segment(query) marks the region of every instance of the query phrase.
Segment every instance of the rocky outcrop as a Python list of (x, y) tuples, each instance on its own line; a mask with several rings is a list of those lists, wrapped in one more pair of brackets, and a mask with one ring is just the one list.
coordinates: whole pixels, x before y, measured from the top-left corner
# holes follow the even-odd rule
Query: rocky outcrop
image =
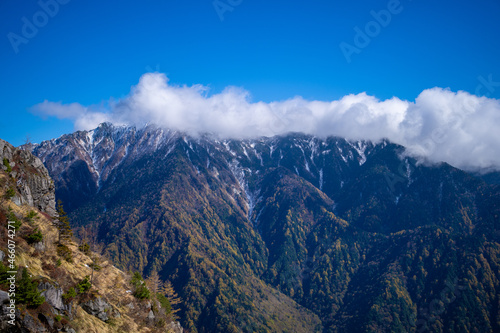
[(38, 315), (38, 319), (45, 325), (49, 327), (49, 328), (53, 330), (54, 328), (55, 322), (53, 318), (49, 315), (43, 314), (44, 313), (39, 313)]
[(0, 306), (4, 304), (5, 303), (7, 303), (10, 299), (7, 292), (0, 290)]
[(120, 316), (120, 313), (116, 310), (114, 310), (112, 306), (101, 297), (96, 297), (96, 298), (80, 304), (83, 310), (105, 322), (107, 322), (111, 317), (116, 318)]
[(17, 191), (16, 195), (11, 200), (18, 205), (26, 204), (35, 207), (51, 216), (56, 216), (55, 203), (55, 188), (54, 184), (41, 160), (26, 150), (22, 150), (15, 147), (5, 141), (0, 139), (0, 158), (3, 170), (9, 172), (10, 176), (15, 183)]
[(67, 327), (60, 324), (56, 324), (53, 318), (53, 314), (63, 314), (71, 318), (71, 307), (63, 303), (62, 294), (62, 289), (47, 282), (43, 282), (38, 285), (38, 289), (45, 298), (46, 303), (51, 306), (50, 310), (46, 313), (38, 313), (38, 316), (33, 317), (30, 313), (26, 313), (21, 314), (20, 310), (16, 310), (14, 319), (8, 315), (11, 313), (7, 307), (9, 300), (8, 294), (4, 291), (0, 291), (0, 332), (50, 332), (63, 330), (65, 332), (75, 332), (71, 327)]
[(148, 323), (150, 325), (154, 324), (156, 317), (154, 314), (154, 313), (151, 309), (148, 314), (146, 319), (146, 323)]
[(28, 313), (26, 313), (22, 321), (22, 326), (24, 330), (27, 330), (27, 332), (47, 332), (47, 330), (41, 322), (33, 317)]
[(38, 242), (34, 244), (33, 243), (34, 248), (39, 252), (43, 253), (45, 250), (45, 246), (44, 242), (40, 241), (42, 242)]
[(171, 333), (183, 333), (183, 329), (180, 323), (181, 322), (170, 322), (170, 323), (166, 325), (166, 332)]
[[(55, 203), (55, 191), (54, 184), (41, 160), (27, 151), (19, 149), (0, 139), (0, 171), (3, 175), (2, 184), (5, 190), (9, 190), (13, 195), (9, 194), (10, 201), (18, 205), (26, 205), (32, 209), (48, 215), (51, 217), (56, 216)], [(62, 297), (63, 291), (56, 282), (41, 282), (37, 285), (41, 295), (45, 297), (45, 303), (34, 310), (27, 311), (25, 304), (16, 302), (16, 306), (10, 309), (11, 301), (8, 293), (0, 290), (0, 332), (54, 332), (58, 331), (67, 332), (75, 332), (70, 326), (54, 319), (57, 314), (72, 319), (71, 307), (64, 304)], [(46, 251), (44, 242), (38, 242), (33, 245), (39, 254)], [(0, 253), (0, 260), (5, 265), (7, 248), (2, 246)], [(24, 251), (23, 247), (19, 246), (16, 251)], [(2, 205), (1, 210), (6, 212), (6, 207)]]
[(0, 308), (0, 332), (13, 333), (48, 332), (50, 332), (41, 321), (37, 318), (35, 318), (28, 313), (21, 314), (19, 310), (16, 310), (14, 319), (8, 316), (9, 310), (4, 306)]
[(72, 318), (72, 309), (71, 305), (64, 304), (62, 296), (63, 295), (63, 291), (57, 283), (52, 284), (48, 282), (43, 282), (38, 285), (38, 289), (41, 295), (45, 297), (45, 301), (51, 306), (59, 313), (65, 314)]

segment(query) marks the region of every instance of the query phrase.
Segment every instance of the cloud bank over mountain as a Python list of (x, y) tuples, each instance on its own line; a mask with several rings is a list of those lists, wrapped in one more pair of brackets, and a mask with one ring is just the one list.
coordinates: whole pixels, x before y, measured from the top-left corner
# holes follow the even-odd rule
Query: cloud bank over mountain
[(76, 130), (88, 130), (105, 121), (120, 124), (141, 126), (147, 123), (187, 132), (192, 135), (203, 133), (213, 133), (226, 138), (250, 138), (283, 134), (290, 132), (301, 132), (322, 137), (334, 135), (354, 140), (361, 139), (376, 141), (386, 138), (396, 143), (406, 146), (411, 154), (424, 157), (431, 162), (447, 162), (454, 166), (468, 170), (500, 169), (500, 100), (476, 96), (463, 91), (455, 92), (441, 88), (425, 89), (414, 102), (402, 100), (396, 97), (384, 101), (366, 94), (348, 95), (336, 101), (310, 101), (297, 97), (288, 100), (268, 103), (251, 101), (249, 91), (230, 86), (220, 93), (209, 95), (206, 87), (201, 85), (187, 86), (170, 85), (166, 76), (160, 73), (148, 73), (143, 75), (127, 96), (116, 101), (109, 101), (106, 110), (101, 106), (84, 106), (78, 103), (64, 104), (57, 102), (45, 101), (32, 107), (30, 112), (42, 116), (52, 116), (61, 119), (72, 119)]

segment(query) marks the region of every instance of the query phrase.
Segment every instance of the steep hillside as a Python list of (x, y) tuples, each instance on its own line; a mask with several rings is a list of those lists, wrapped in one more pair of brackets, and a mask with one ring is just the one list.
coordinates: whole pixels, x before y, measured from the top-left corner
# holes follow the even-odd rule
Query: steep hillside
[(95, 225), (100, 240), (113, 261), (121, 268), (139, 270), (147, 276), (158, 270), (162, 279), (171, 281), (183, 300), (180, 315), (183, 325), (193, 332), (242, 331), (339, 332), (396, 331), (423, 332), (491, 332), (500, 330), (499, 220), (500, 188), (448, 165), (425, 165), (405, 155), (404, 147), (385, 142), (350, 142), (340, 138), (321, 139), (300, 134), (250, 140), (223, 140), (208, 136), (192, 137), (150, 126), (139, 129), (104, 124), (92, 131), (75, 133), (35, 146), (34, 153), (41, 158), (55, 179), (57, 196), (69, 203), (74, 229), (78, 232)]
[(174, 321), (172, 310), (166, 311), (154, 296), (142, 300), (132, 295), (136, 289), (130, 282), (132, 277), (116, 268), (106, 259), (91, 251), (87, 243), (77, 244), (70, 238), (60, 239), (60, 222), (64, 220), (56, 214), (54, 195), (54, 185), (41, 161), (29, 153), (16, 149), (0, 139), (0, 158), (4, 161), (0, 173), (0, 331), (6, 332), (182, 332), (182, 328)]

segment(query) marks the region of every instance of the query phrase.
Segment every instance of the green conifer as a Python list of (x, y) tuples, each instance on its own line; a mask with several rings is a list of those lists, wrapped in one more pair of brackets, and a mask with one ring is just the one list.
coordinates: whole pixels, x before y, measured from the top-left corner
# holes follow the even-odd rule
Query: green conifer
[(57, 226), (59, 234), (59, 243), (60, 243), (64, 240), (70, 240), (73, 235), (73, 234), (69, 221), (69, 219), (66, 212), (65, 212), (63, 208), (62, 201), (58, 199), (57, 211), (59, 216), (58, 218), (58, 222)]

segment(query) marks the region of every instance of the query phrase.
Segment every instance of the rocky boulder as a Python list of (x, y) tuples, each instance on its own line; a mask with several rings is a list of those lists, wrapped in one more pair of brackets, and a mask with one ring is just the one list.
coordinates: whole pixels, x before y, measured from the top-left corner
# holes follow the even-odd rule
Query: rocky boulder
[(113, 309), (113, 308), (110, 304), (100, 297), (96, 297), (96, 298), (80, 304), (83, 310), (105, 322), (107, 322), (111, 317), (115, 318), (120, 316), (119, 312)]
[(56, 282), (53, 284), (49, 282), (41, 282), (37, 287), (41, 294), (41, 295), (45, 297), (46, 302), (52, 307), (54, 312), (60, 314), (66, 314), (69, 318), (73, 318), (72, 305), (70, 304), (65, 304), (62, 297), (63, 291)]
[(44, 242), (38, 242), (33, 245), (36, 251), (37, 250), (39, 252), (45, 252), (45, 246)]
[(67, 308), (63, 302), (62, 296), (63, 290), (56, 284), (55, 286), (48, 282), (43, 282), (38, 285), (38, 290), (40, 291), (41, 295), (45, 297), (46, 302), (57, 310), (61, 311), (65, 311)]

